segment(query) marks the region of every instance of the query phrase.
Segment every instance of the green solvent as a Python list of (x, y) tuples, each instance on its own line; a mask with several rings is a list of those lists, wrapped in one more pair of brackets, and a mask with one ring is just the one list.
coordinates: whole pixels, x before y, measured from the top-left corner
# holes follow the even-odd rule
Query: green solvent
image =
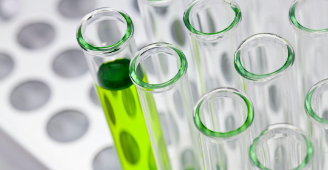
[(119, 90), (123, 90), (129, 87), (133, 84), (130, 79), (129, 76), (129, 66), (130, 60), (128, 59), (120, 59), (107, 63), (101, 65), (97, 74), (98, 81), (100, 86), (108, 90), (112, 90), (116, 91)]
[(97, 76), (99, 85), (100, 86), (96, 86), (112, 135), (113, 139), (115, 143), (117, 152), (120, 158), (121, 163), (124, 170), (157, 170), (156, 165), (147, 129), (138, 95), (137, 90), (129, 78), (129, 67), (130, 59), (119, 59), (114, 61), (106, 63), (100, 66)]

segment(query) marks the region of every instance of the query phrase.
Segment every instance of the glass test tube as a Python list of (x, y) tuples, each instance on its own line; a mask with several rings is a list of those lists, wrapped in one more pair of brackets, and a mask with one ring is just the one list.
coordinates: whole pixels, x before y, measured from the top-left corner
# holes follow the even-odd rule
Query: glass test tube
[(305, 103), (305, 109), (312, 123), (311, 126), (311, 139), (315, 150), (314, 155), (313, 169), (321, 170), (328, 169), (328, 154), (327, 156), (328, 150), (328, 103), (327, 105), (328, 99), (328, 79), (325, 79), (314, 85), (309, 91), (306, 96)]
[(257, 115), (255, 118), (256, 134), (257, 135), (265, 129), (268, 125), (278, 123), (290, 123), (302, 127), (302, 129), (306, 131), (308, 126), (308, 120), (304, 114), (300, 114), (302, 110), (301, 107), (301, 102), (298, 97), (295, 78), (295, 70), (292, 66), (295, 58), (293, 49), (290, 43), (286, 40), (274, 34), (256, 34), (243, 41), (235, 54), (235, 67), (237, 71), (243, 78), (244, 88), (245, 92), (250, 98), (253, 101)]
[[(188, 43), (187, 34), (182, 21), (183, 11), (192, 0), (138, 0), (139, 7), (143, 21), (146, 32), (150, 43), (163, 42), (174, 44), (180, 48), (184, 53), (187, 59), (188, 63), (188, 74), (191, 87), (194, 99), (196, 101), (199, 97), (199, 83), (196, 74), (194, 60), (191, 54), (191, 51)], [(154, 59), (153, 63), (163, 70), (163, 73), (166, 73), (167, 67), (164, 67), (170, 64), (165, 64), (169, 61), (162, 57), (160, 61)]]
[(184, 23), (189, 32), (190, 45), (192, 50), (195, 61), (197, 74), (201, 84), (201, 95), (217, 87), (232, 87), (242, 90), (242, 85), (239, 77), (233, 66), (233, 55), (237, 47), (241, 40), (241, 31), (238, 26), (241, 20), (241, 12), (239, 6), (234, 1), (216, 0), (196, 0), (188, 6), (184, 14)]
[[(157, 165), (159, 170), (187, 170), (192, 169), (194, 170), (201, 169), (201, 157), (198, 139), (199, 134), (196, 130), (192, 123), (192, 113), (193, 101), (187, 74), (188, 63), (182, 51), (173, 45), (165, 43), (156, 43), (147, 46), (140, 50), (135, 56), (131, 62), (130, 67), (130, 76), (138, 91), (151, 139)], [(159, 68), (153, 72), (147, 68), (148, 60), (154, 58), (166, 58), (171, 64), (166, 67), (170, 67), (168, 75)], [(147, 76), (147, 81), (144, 80)]]
[(88, 62), (90, 72), (92, 76), (111, 132), (123, 169), (127, 170), (144, 169), (156, 170), (156, 165), (140, 102), (138, 97), (137, 90), (129, 78), (129, 63), (134, 54), (137, 50), (133, 36), (134, 30), (131, 18), (123, 11), (112, 8), (100, 8), (88, 14), (83, 18), (78, 26), (77, 33), (77, 40), (79, 44), (84, 51), (85, 56)]
[(247, 157), (249, 147), (252, 139), (252, 124), (254, 116), (254, 112), (252, 103), (245, 94), (243, 94), (237, 90), (230, 88), (226, 88), (222, 87), (214, 90), (204, 95), (198, 102), (194, 110), (194, 124), (201, 133), (201, 145), (203, 153), (202, 153), (206, 170), (232, 170), (241, 169), (246, 170), (250, 169), (250, 164), (248, 156)]
[(296, 65), (298, 74), (299, 84), (299, 93), (302, 95), (301, 98), (304, 99), (307, 91), (316, 83), (321, 80), (328, 78), (328, 57), (327, 59), (328, 51), (328, 21), (326, 17), (328, 17), (328, 1), (324, 0), (297, 0), (290, 8), (289, 14), (289, 18), (292, 26), (294, 27), (295, 49), (298, 60), (296, 61)]
[(285, 38), (293, 44), (293, 29), (289, 22), (288, 15), (290, 7), (295, 0), (234, 0), (240, 5), (243, 15), (243, 20), (240, 26), (244, 29), (243, 36), (247, 37), (257, 33), (272, 33), (277, 34)]
[(260, 170), (308, 170), (312, 169), (312, 160), (314, 159), (313, 155), (317, 150), (313, 150), (313, 146), (311, 142), (307, 137), (304, 132), (297, 127), (289, 124), (276, 124), (270, 126), (265, 130), (255, 139), (250, 147), (249, 154), (253, 167), (253, 169)]

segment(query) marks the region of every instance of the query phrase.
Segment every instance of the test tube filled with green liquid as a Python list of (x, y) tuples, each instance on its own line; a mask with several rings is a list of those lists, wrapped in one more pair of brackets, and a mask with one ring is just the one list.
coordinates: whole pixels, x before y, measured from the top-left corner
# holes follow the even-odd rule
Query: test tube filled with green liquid
[(136, 87), (131, 81), (129, 77), (129, 63), (134, 54), (137, 50), (133, 36), (134, 30), (131, 18), (124, 12), (120, 10), (112, 8), (100, 8), (86, 15), (81, 21), (77, 30), (77, 41), (84, 51), (85, 56), (88, 62), (89, 69), (93, 77), (98, 94), (115, 144), (118, 155), (124, 170), (155, 170), (157, 169), (148, 133)]

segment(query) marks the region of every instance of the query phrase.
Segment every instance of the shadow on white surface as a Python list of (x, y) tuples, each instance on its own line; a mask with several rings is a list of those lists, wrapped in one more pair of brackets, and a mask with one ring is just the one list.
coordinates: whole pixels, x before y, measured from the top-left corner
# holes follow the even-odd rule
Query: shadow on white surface
[(3, 170), (44, 170), (48, 169), (25, 150), (3, 131), (0, 128), (0, 169)]

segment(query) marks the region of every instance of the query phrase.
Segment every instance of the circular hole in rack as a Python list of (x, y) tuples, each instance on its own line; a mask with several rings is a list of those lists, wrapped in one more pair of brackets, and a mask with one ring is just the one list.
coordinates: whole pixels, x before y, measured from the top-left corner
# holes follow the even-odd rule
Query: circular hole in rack
[(58, 9), (61, 14), (65, 17), (70, 18), (80, 18), (82, 17), (89, 12), (90, 12), (94, 9), (95, 5), (95, 4), (94, 0), (61, 0), (58, 5)]
[(95, 86), (92, 86), (89, 93), (91, 99), (93, 103), (99, 106), (100, 106), (100, 104), (99, 99), (97, 95), (96, 90), (94, 87)]
[(53, 68), (56, 73), (60, 76), (67, 78), (72, 78), (77, 77), (82, 75), (88, 71), (88, 66), (85, 58), (82, 51), (81, 50), (71, 49), (63, 52), (58, 55), (53, 62)]
[(37, 23), (32, 23), (22, 28), (18, 34), (17, 39), (20, 45), (28, 49), (38, 49), (42, 48), (46, 46), (52, 42), (55, 36), (55, 29), (50, 25), (47, 23), (39, 22)]
[(0, 53), (0, 80), (4, 78), (5, 77), (10, 74), (10, 73), (13, 69), (14, 65), (14, 62), (10, 56), (6, 54), (2, 53)]
[(19, 10), (19, 4), (17, 0), (0, 0), (0, 20), (6, 20), (4, 21), (12, 19), (17, 13)]
[(39, 108), (45, 104), (46, 103), (47, 103), (50, 98), (51, 93), (50, 89), (45, 83), (38, 81), (31, 80), (33, 81), (28, 81), (20, 84), (15, 88), (11, 94), (10, 99), (10, 101), (13, 107), (19, 110), (24, 111), (30, 111)]
[(108, 148), (107, 148), (98, 153), (93, 162), (93, 169), (96, 170), (118, 170), (122, 169), (115, 149), (116, 148), (110, 147)]
[(86, 116), (80, 112), (75, 110), (65, 110), (58, 113), (50, 119), (47, 125), (47, 132), (50, 137), (54, 140), (60, 142), (70, 142), (76, 140), (85, 134), (89, 126), (89, 124), (88, 120)]

